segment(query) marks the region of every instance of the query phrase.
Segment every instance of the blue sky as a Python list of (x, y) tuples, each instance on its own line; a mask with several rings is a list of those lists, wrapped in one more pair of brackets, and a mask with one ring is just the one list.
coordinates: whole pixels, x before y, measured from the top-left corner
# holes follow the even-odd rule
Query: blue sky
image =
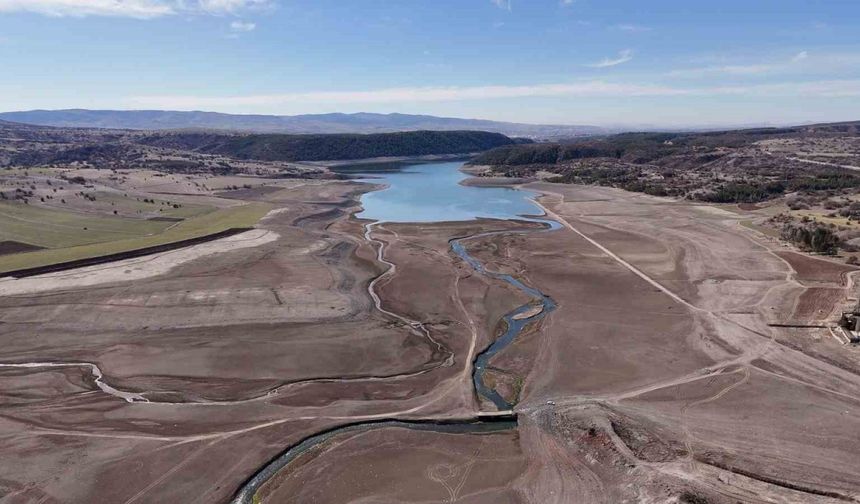
[(694, 126), (782, 123), (860, 119), (860, 0), (725, 0), (717, 1), (665, 0), (217, 0), (0, 0), (0, 111), (48, 108), (168, 109), (277, 114), (372, 111), (414, 113), (541, 123), (620, 125)]

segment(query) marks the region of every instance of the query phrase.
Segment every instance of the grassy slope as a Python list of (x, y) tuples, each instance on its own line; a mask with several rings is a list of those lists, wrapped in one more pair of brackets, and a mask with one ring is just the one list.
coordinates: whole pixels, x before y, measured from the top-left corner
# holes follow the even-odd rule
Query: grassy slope
[[(0, 241), (11, 240), (49, 248), (62, 248), (158, 234), (170, 227), (172, 223), (94, 213), (89, 213), (83, 209), (54, 209), (16, 203), (0, 203)], [(147, 203), (111, 193), (99, 192), (94, 194), (101, 205), (108, 204), (125, 214), (139, 214), (186, 219), (199, 216), (215, 210), (212, 206), (201, 205), (182, 205), (178, 209), (162, 200), (157, 200), (153, 203)]]
[(75, 212), (46, 209), (28, 205), (13, 203), (0, 203), (0, 240), (12, 240), (50, 248), (62, 248), (123, 239), (160, 233), (166, 229), (171, 223), (107, 216), (89, 215)]
[(134, 200), (115, 193), (101, 192), (97, 192), (94, 194), (100, 202), (106, 202), (115, 204), (117, 209), (127, 213), (140, 212), (146, 214), (157, 212), (157, 216), (163, 217), (184, 218), (189, 218), (198, 216), (213, 210), (213, 207), (205, 205), (196, 205), (184, 203), (178, 208), (173, 208), (172, 202), (162, 199), (153, 199), (154, 203), (146, 203), (142, 201)]
[[(246, 205), (222, 209), (192, 218), (168, 228), (162, 232), (148, 236), (125, 237), (111, 241), (17, 254), (0, 257), (0, 273), (18, 269), (35, 267), (132, 250), (211, 234), (231, 228), (252, 226), (270, 210), (271, 206), (260, 203), (253, 203)], [(170, 225), (170, 223), (154, 223), (161, 225)], [(119, 219), (128, 222), (130, 219)]]

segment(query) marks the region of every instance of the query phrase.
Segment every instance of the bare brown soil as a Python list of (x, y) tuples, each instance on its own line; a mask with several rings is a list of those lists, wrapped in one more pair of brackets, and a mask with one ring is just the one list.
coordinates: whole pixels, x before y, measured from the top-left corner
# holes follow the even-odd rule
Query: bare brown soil
[[(52, 288), (39, 276), (25, 281), (42, 283), (0, 297), (0, 337), (4, 343), (2, 363), (35, 363), (31, 368), (0, 368), (0, 399), (5, 406), (0, 425), (0, 451), (21, 455), (26, 463), (3, 467), (3, 484), (12, 499), (52, 502), (226, 502), (249, 476), (293, 441), (339, 424), (394, 417), (471, 418), (477, 409), (470, 376), (473, 356), (488, 345), (495, 325), (502, 315), (525, 301), (514, 290), (475, 274), (448, 250), (450, 238), (494, 229), (521, 228), (521, 223), (489, 221), (380, 228), (373, 235), (386, 243), (385, 257), (399, 268), (377, 288), (383, 308), (424, 322), (433, 340), (398, 319), (377, 311), (367, 291), (370, 281), (387, 268), (376, 260), (376, 246), (364, 239), (364, 224), (351, 218), (359, 194), (370, 187), (352, 183), (314, 182), (246, 196), (273, 204), (276, 209), (257, 226), (277, 237), (252, 247), (224, 251), (195, 260), (180, 260), (169, 269), (128, 282), (122, 280), (127, 261), (103, 265), (83, 276), (70, 272)], [(149, 402), (130, 403), (100, 391), (87, 367), (40, 368), (38, 362), (94, 363), (112, 387), (139, 395)]]
[(443, 502), (508, 503), (520, 502), (511, 485), (527, 466), (515, 431), (486, 434), (449, 434), (413, 431), (399, 428), (385, 428), (333, 438), (322, 447), (306, 454), (269, 482), (258, 494), (262, 502), (313, 502), (322, 504), (364, 501), (400, 503)]
[[(529, 235), (496, 235), (468, 242), (470, 253), (491, 268), (518, 276), (553, 297), (560, 307), (542, 324), (528, 332), (494, 358), (486, 379), (508, 399), (521, 379), (519, 444), (527, 463), (512, 485), (519, 502), (836, 502), (856, 500), (859, 488), (851, 478), (850, 460), (858, 446), (848, 440), (855, 429), (860, 400), (852, 391), (859, 379), (844, 359), (857, 350), (832, 344), (828, 336), (767, 327), (766, 322), (788, 317), (808, 323), (827, 318), (820, 310), (852, 294), (841, 283), (843, 268), (833, 275), (828, 263), (813, 258), (817, 284), (827, 280), (832, 286), (808, 288), (795, 279), (809, 278), (784, 263), (784, 250), (742, 229), (731, 214), (605, 189), (540, 185), (534, 188), (549, 192), (541, 201), (571, 228)], [(271, 485), (273, 492), (264, 502), (289, 502), (310, 473), (321, 479), (338, 470), (338, 483), (358, 475), (361, 482), (375, 481), (362, 465), (350, 462), (346, 442), (282, 473)], [(389, 502), (397, 483), (374, 487), (368, 498)], [(412, 481), (417, 470), (405, 465), (388, 481)], [(420, 455), (414, 451), (390, 456), (403, 462)], [(429, 488), (422, 499), (442, 499)], [(429, 434), (421, 434), (427, 446), (435, 443)]]
[[(638, 467), (637, 473), (582, 482), (588, 486), (619, 491), (620, 482), (684, 480), (694, 485), (690, 490), (714, 503), (729, 499), (745, 502), (827, 502), (831, 499), (855, 500), (859, 487), (851, 480), (848, 460), (859, 447), (845, 441), (856, 425), (860, 401), (846, 384), (857, 383), (857, 375), (831, 363), (845, 353), (858, 352), (821, 339), (812, 352), (798, 351), (799, 344), (773, 345), (773, 336), (790, 343), (803, 337), (778, 328), (762, 328), (762, 322), (787, 305), (774, 297), (801, 291), (798, 318), (821, 319), (817, 309), (807, 318), (812, 294), (791, 280), (794, 275), (765, 245), (739, 233), (735, 221), (681, 205), (604, 189), (564, 188), (545, 185), (537, 188), (564, 195), (565, 204), (551, 194), (542, 201), (586, 235), (609, 249), (629, 266), (600, 254), (602, 266), (583, 252), (565, 270), (601, 276), (575, 285), (588, 286), (588, 296), (572, 297), (576, 290), (549, 290), (563, 280), (545, 251), (550, 247), (531, 244), (541, 259), (524, 262), (532, 280), (557, 297), (561, 306), (545, 327), (544, 348), (525, 387), (537, 413), (544, 398), (554, 398), (562, 417), (586, 408), (596, 423), (608, 417), (619, 439), (612, 445)], [(842, 278), (845, 268), (830, 268), (831, 263), (812, 259), (800, 264), (816, 266), (817, 280)], [(626, 276), (626, 288), (617, 287), (603, 300), (601, 293), (612, 285), (613, 275)], [(677, 297), (675, 301), (633, 273), (631, 266)], [(575, 339), (580, 355), (565, 351), (562, 338)], [(590, 250), (573, 236), (565, 251)], [(678, 318), (675, 324), (660, 325), (670, 311)], [(605, 377), (598, 386), (587, 381), (595, 375)], [(604, 322), (604, 311), (614, 315), (612, 322)], [(584, 381), (590, 385), (585, 392), (579, 388)]]
[(847, 273), (859, 270), (855, 267), (837, 263), (830, 260), (814, 258), (800, 253), (788, 251), (780, 251), (776, 254), (789, 263), (796, 273), (796, 278), (800, 281), (806, 283), (813, 283), (818, 282), (845, 285)]
[(840, 306), (840, 302), (845, 298), (845, 290), (836, 288), (823, 288), (813, 287), (805, 290), (799, 299), (793, 315), (796, 320), (805, 321), (811, 321), (820, 320), (824, 321), (833, 319), (833, 311)]
[[(778, 321), (828, 322), (828, 305), (855, 297), (846, 266), (794, 253), (739, 224), (740, 214), (605, 188), (533, 183), (542, 204), (564, 227), (556, 231), (521, 233), (524, 223), (488, 220), (460, 223), (376, 225), (366, 240), (364, 223), (351, 217), (364, 186), (355, 183), (310, 181), (276, 190), (242, 192), (242, 198), (271, 203), (275, 209), (258, 227), (278, 238), (175, 263), (170, 270), (124, 282), (117, 265), (106, 265), (99, 283), (70, 276), (54, 288), (0, 292), (2, 363), (72, 363), (66, 367), (0, 368), (0, 452), (15, 454), (15, 463), (1, 462), (0, 491), (8, 502), (226, 503), (258, 469), (298, 441), (339, 426), (390, 419), (467, 420), (493, 409), (476, 399), (471, 380), (473, 359), (500, 333), (503, 315), (531, 300), (503, 282), (476, 273), (450, 250), (449, 240), (493, 230), (510, 231), (466, 241), (468, 251), (492, 270), (511, 274), (551, 296), (559, 307), (492, 359), (487, 377), (507, 399), (517, 399), (518, 430), (481, 434), (459, 434), (383, 428), (338, 435), (284, 467), (257, 495), (264, 502), (453, 502), (834, 503), (860, 500), (856, 461), (860, 446), (859, 349), (837, 343), (826, 330), (768, 327)], [(129, 402), (100, 388), (91, 369), (73, 363), (95, 363), (113, 388), (139, 394), (146, 402)]]

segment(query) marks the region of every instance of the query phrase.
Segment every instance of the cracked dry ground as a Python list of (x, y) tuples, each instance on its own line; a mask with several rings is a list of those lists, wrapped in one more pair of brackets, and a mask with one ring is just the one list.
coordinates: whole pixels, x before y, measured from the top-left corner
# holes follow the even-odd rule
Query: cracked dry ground
[[(690, 502), (845, 502), (859, 499), (860, 381), (857, 350), (842, 346), (827, 335), (767, 327), (767, 323), (820, 315), (810, 289), (832, 289), (849, 296), (849, 272), (818, 259), (798, 259), (739, 226), (732, 214), (615, 190), (546, 184), (533, 187), (546, 193), (540, 201), (568, 226), (553, 232), (492, 236), (468, 241), (469, 252), (491, 269), (514, 274), (553, 298), (560, 307), (490, 362), (507, 396), (518, 399), (519, 429), (481, 434), (429, 432), (389, 427), (339, 434), (286, 467), (261, 490), (265, 502)], [(167, 273), (130, 283), (120, 281), (0, 297), (4, 362), (81, 361), (97, 363), (113, 386), (142, 393), (151, 403), (128, 403), (100, 392), (81, 368), (0, 370), (0, 449), (17, 457), (0, 475), (4, 502), (226, 502), (247, 478), (286, 447), (311, 434), (345, 424), (380, 419), (448, 419), (473, 417), (481, 407), (471, 385), (471, 358), (491, 341), (502, 315), (528, 301), (516, 290), (476, 274), (448, 250), (449, 238), (522, 226), (500, 221), (384, 226), (372, 235), (386, 244), (385, 258), (398, 268), (376, 288), (385, 309), (426, 324), (444, 352), (405, 324), (375, 310), (366, 286), (384, 270), (358, 222), (350, 218), (360, 186), (346, 183), (319, 183), (258, 196), (282, 208), (259, 225), (279, 235), (277, 241), (184, 263)]]

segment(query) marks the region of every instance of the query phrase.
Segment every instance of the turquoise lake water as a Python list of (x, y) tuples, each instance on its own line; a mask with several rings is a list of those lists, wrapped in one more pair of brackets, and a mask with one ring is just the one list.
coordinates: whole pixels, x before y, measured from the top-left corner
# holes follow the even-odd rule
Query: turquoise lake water
[(463, 186), (458, 183), (468, 176), (459, 171), (464, 161), (416, 164), (398, 164), (361, 165), (338, 168), (338, 172), (379, 177), (369, 181), (388, 184), (388, 189), (367, 193), (361, 199), (364, 210), (356, 215), (361, 218), (389, 222), (467, 221), (480, 217), (504, 219), (518, 218), (522, 215), (541, 215), (542, 211), (529, 200), (535, 193), (509, 188)]

